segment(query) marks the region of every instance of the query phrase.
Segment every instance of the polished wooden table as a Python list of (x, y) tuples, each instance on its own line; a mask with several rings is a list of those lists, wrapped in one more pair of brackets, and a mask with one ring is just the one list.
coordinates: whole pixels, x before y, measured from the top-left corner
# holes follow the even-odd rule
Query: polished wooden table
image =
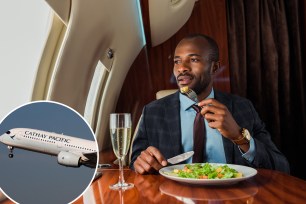
[(74, 204), (83, 203), (101, 203), (105, 204), (110, 203), (129, 203), (165, 203), (169, 204), (176, 203), (246, 203), (267, 203), (271, 204), (278, 203), (306, 203), (306, 181), (300, 179), (277, 171), (262, 169), (258, 169), (258, 174), (252, 178), (233, 185), (225, 186), (195, 186), (179, 183), (168, 179), (160, 175), (140, 175), (129, 169), (124, 170), (125, 181), (134, 183), (135, 187), (129, 190), (123, 191), (114, 191), (109, 189), (109, 185), (116, 183), (118, 180), (118, 170), (112, 167), (109, 169), (104, 169), (100, 171), (103, 173), (102, 177), (93, 182), (91, 186), (80, 199), (78, 199)]
[[(118, 165), (112, 165), (111, 167), (98, 170), (104, 175), (94, 181), (88, 189), (74, 204), (117, 204), (122, 204), (164, 203), (168, 204), (183, 203), (209, 203), (213, 204), (220, 203), (245, 203), (250, 204), (254, 203), (267, 204), (281, 203), (285, 204), (289, 203), (298, 204), (302, 204), (306, 203), (306, 181), (300, 179), (277, 171), (262, 169), (258, 169), (258, 174), (252, 178), (233, 185), (223, 186), (197, 186), (179, 183), (168, 179), (160, 175), (140, 175), (131, 170), (126, 167), (124, 170), (125, 181), (134, 183), (135, 187), (129, 190), (123, 191), (114, 191), (109, 189), (109, 185), (116, 183), (118, 180)], [(99, 161), (101, 163), (107, 163), (107, 161), (113, 161), (115, 157), (112, 152), (102, 152)], [(1, 204), (9, 204), (13, 202), (8, 200), (3, 200)]]

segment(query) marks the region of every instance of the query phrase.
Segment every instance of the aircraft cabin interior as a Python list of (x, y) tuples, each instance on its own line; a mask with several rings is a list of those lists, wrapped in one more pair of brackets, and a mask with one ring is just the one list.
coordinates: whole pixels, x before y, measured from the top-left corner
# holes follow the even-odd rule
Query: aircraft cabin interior
[[(144, 106), (152, 101), (178, 91), (177, 81), (173, 73), (173, 55), (178, 42), (188, 34), (197, 33), (205, 34), (215, 39), (219, 47), (220, 67), (214, 75), (213, 88), (216, 90), (241, 96), (251, 101), (271, 134), (272, 141), (285, 156), (290, 164), (290, 175), (300, 180), (302, 189), (306, 191), (305, 172), (306, 121), (305, 96), (306, 63), (305, 40), (306, 26), (306, 2), (297, 0), (290, 1), (278, 0), (257, 1), (227, 0), (98, 0), (47, 0), (42, 1), (49, 10), (48, 25), (39, 59), (32, 75), (33, 79), (28, 89), (28, 101), (50, 100), (62, 103), (71, 107), (83, 116), (89, 124), (95, 134), (100, 153), (100, 161), (108, 157), (113, 158), (110, 165), (116, 165), (109, 130), (109, 117), (111, 113), (131, 113), (132, 125), (132, 143), (136, 134)], [(108, 189), (98, 178), (89, 190), (95, 192), (96, 203), (112, 203), (107, 196)], [(258, 190), (254, 193), (250, 203), (259, 203), (263, 201), (260, 195), (261, 184), (256, 183)], [(175, 201), (184, 202), (176, 197), (172, 200), (161, 193), (161, 186), (158, 195), (162, 197), (159, 203)], [(86, 193), (74, 203), (88, 203), (90, 193)], [(306, 195), (292, 195), (293, 203), (298, 203)], [(131, 146), (123, 168), (128, 168), (132, 148)], [(10, 72), (9, 67), (0, 67), (2, 76)], [(0, 194), (0, 203), (11, 203), (4, 195)], [(16, 93), (23, 91), (23, 87), (19, 85), (15, 82)], [(133, 196), (127, 196), (125, 202), (134, 203)], [(139, 203), (142, 197), (140, 192), (135, 198)], [(279, 199), (290, 199), (289, 195)], [(248, 185), (245, 189), (254, 189)], [(101, 179), (107, 177), (102, 173)], [(273, 186), (280, 185), (274, 182)], [(98, 191), (97, 187), (104, 190)]]

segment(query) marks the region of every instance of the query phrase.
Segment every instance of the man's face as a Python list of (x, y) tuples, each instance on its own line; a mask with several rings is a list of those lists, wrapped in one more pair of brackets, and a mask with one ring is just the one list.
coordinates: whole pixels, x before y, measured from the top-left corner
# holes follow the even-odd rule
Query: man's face
[(207, 46), (207, 42), (203, 39), (195, 38), (197, 39), (186, 39), (180, 42), (176, 48), (174, 56), (174, 65), (173, 72), (176, 78), (179, 88), (187, 86), (193, 90), (198, 94), (202, 93), (206, 89), (212, 85), (211, 70), (211, 63), (207, 61), (208, 51)]

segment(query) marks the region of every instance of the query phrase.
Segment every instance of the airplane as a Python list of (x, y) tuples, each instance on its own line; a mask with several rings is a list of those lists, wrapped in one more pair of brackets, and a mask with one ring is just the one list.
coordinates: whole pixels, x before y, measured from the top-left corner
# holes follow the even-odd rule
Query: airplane
[(0, 140), (3, 144), (8, 145), (9, 153), (9, 158), (13, 158), (13, 150), (15, 147), (18, 148), (32, 151), (57, 156), (58, 163), (65, 166), (72, 167), (79, 167), (82, 165), (92, 168), (95, 168), (97, 163), (97, 149), (95, 141), (88, 140), (51, 132), (41, 130), (26, 128), (14, 128), (9, 130), (5, 133), (0, 136)]
[[(257, 52), (264, 50), (267, 42), (272, 49), (269, 39), (265, 41), (261, 38), (247, 38), (251, 34), (246, 32), (246, 27), (240, 26), (251, 22), (239, 17), (247, 14), (244, 6), (234, 7), (234, 1), (188, 0), (138, 0), (110, 1), (92, 0), (88, 1), (76, 0), (53, 0), (37, 1), (31, 0), (20, 6), (21, 1), (5, 1), (2, 6), (6, 12), (0, 12), (6, 19), (1, 34), (11, 31), (3, 38), (3, 57), (0, 62), (7, 61), (0, 69), (1, 76), (0, 85), (2, 96), (10, 95), (10, 100), (1, 100), (0, 116), (10, 111), (12, 107), (29, 101), (48, 100), (60, 102), (71, 107), (82, 115), (94, 130), (101, 153), (112, 149), (109, 133), (108, 119), (111, 112), (130, 112), (132, 116), (132, 124), (137, 124), (141, 116), (144, 105), (151, 101), (156, 99), (156, 94), (161, 90), (167, 90), (178, 89), (172, 75), (174, 50), (176, 45), (182, 37), (192, 33), (201, 33), (213, 37), (218, 43), (220, 50), (220, 60), (221, 68), (215, 75), (214, 87), (220, 91), (244, 94), (255, 98), (261, 108), (262, 113), (271, 113), (270, 106), (263, 105), (271, 101), (264, 97), (258, 97), (262, 91), (258, 85), (265, 84), (269, 81), (265, 77), (261, 77), (261, 81), (249, 80), (256, 68), (260, 70), (265, 60), (260, 60), (256, 57), (249, 59), (248, 55), (252, 47), (246, 48), (247, 42), (253, 41), (258, 43)], [(295, 29), (288, 29), (290, 34), (285, 44), (291, 45), (289, 56), (299, 58), (291, 61), (301, 61), (300, 56), (293, 53), (295, 49), (292, 42), (300, 42), (299, 38), (291, 40)], [(266, 26), (269, 36), (284, 36), (274, 34), (276, 27), (268, 20), (263, 22)], [(302, 154), (296, 151), (288, 151), (293, 164)], [(275, 133), (279, 133), (279, 120), (269, 120), (273, 128)], [(288, 114), (296, 120), (285, 118), (280, 121), (301, 121), (295, 117), (303, 117), (303, 114)], [(305, 168), (301, 162), (295, 169), (304, 177)], [(257, 30), (250, 27), (252, 36), (261, 36), (261, 29)], [(298, 92), (304, 89), (298, 89), (295, 94), (288, 95), (289, 99), (294, 96), (299, 98), (304, 96)], [(291, 80), (292, 86), (297, 88), (300, 80)], [(266, 67), (275, 66), (273, 71), (278, 70), (278, 63), (271, 63)], [(284, 132), (290, 132), (289, 128), (296, 124), (287, 124)], [(39, 58), (35, 56), (34, 44), (38, 47)], [(36, 19), (47, 19), (36, 26)], [(289, 11), (296, 6), (287, 7), (290, 3), (283, 7)], [(38, 14), (36, 4), (42, 4)], [(24, 17), (32, 14), (32, 20)], [(297, 107), (289, 107), (288, 110), (295, 110)], [(133, 126), (134, 136), (137, 125)], [(29, 61), (35, 65), (25, 64)], [(248, 63), (244, 63), (248, 60), (255, 60)], [(10, 83), (13, 77), (15, 83)], [(15, 18), (21, 21), (16, 23)], [(303, 26), (305, 22), (296, 27)], [(265, 114), (268, 119), (270, 114)], [(280, 54), (273, 48), (276, 54)], [(304, 63), (298, 63), (300, 67)], [(243, 69), (241, 73), (237, 70)], [(265, 93), (270, 92), (268, 88)]]

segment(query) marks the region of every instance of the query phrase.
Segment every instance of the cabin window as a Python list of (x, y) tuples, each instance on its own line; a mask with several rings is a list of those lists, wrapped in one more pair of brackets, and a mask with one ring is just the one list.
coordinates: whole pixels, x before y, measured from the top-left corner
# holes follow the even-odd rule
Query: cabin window
[[(9, 95), (9, 100), (2, 100), (1, 103), (0, 118), (1, 118), (14, 107), (29, 101), (32, 95), (33, 85), (37, 70), (37, 65), (40, 59), (43, 47), (45, 43), (48, 32), (50, 21), (49, 17), (50, 17), (51, 10), (48, 4), (44, 1), (31, 0), (23, 1), (12, 1), (1, 1), (1, 10), (0, 14), (1, 24), (1, 37), (0, 54), (1, 58), (0, 62), (1, 72), (6, 77), (1, 77), (0, 84), (0, 92), (2, 96)], [(5, 72), (1, 71), (5, 68)], [(9, 88), (6, 87), (9, 83)]]
[(101, 61), (98, 61), (94, 74), (91, 84), (87, 99), (84, 113), (84, 117), (91, 126), (93, 128), (95, 127), (93, 127), (95, 123), (95, 118), (98, 113), (99, 107), (98, 107), (100, 99), (104, 90), (104, 87), (108, 77), (108, 71)]

